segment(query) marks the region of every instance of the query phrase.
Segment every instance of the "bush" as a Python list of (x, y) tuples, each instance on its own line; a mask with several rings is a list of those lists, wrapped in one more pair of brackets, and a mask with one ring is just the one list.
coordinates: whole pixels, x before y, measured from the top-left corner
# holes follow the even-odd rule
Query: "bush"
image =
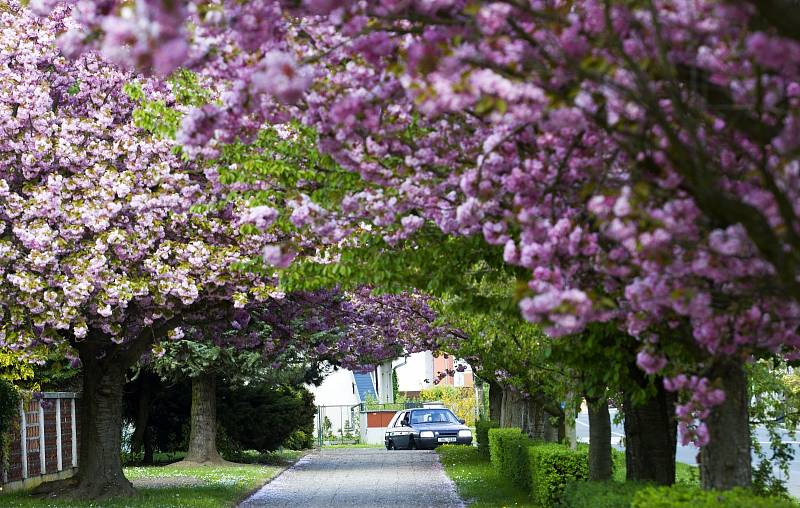
[(288, 386), (276, 386), (265, 384), (231, 388), (222, 386), (218, 391), (218, 418), (228, 437), (241, 450), (256, 450), (262, 452), (273, 451), (279, 448), (295, 431), (300, 430), (313, 437), (313, 424), (316, 411), (313, 394), (305, 389)]
[(503, 460), (500, 471), (503, 476), (507, 478), (516, 486), (528, 492), (531, 486), (531, 477), (529, 449), (532, 441), (524, 434), (506, 436), (502, 441), (505, 448), (503, 455)]
[(562, 505), (566, 508), (583, 508), (587, 507), (600, 508), (630, 508), (636, 492), (646, 487), (647, 484), (632, 482), (618, 482), (612, 481), (606, 482), (574, 481), (567, 484), (562, 499)]
[(497, 421), (486, 419), (481, 419), (476, 422), (476, 438), (478, 446), (477, 447), (479, 452), (485, 457), (489, 457), (489, 430), (493, 428), (498, 428), (499, 425)]
[(521, 429), (517, 428), (493, 428), (488, 431), (489, 444), (490, 460), (495, 469), (500, 471), (503, 463), (505, 462), (505, 446), (504, 441), (506, 438), (523, 435)]
[(8, 469), (8, 464), (10, 460), (10, 452), (11, 434), (12, 428), (19, 411), (19, 404), (20, 396), (15, 386), (10, 382), (0, 378), (0, 472), (5, 473)]
[(302, 450), (312, 448), (314, 445), (314, 438), (313, 433), (308, 433), (303, 430), (296, 430), (287, 438), (283, 444), (285, 448), (293, 450)]
[(423, 402), (428, 401), (439, 401), (452, 410), (457, 417), (465, 420), (466, 425), (471, 426), (475, 425), (476, 399), (473, 388), (438, 385), (420, 391), (419, 400)]
[(800, 506), (796, 501), (777, 497), (761, 497), (752, 491), (740, 488), (727, 491), (705, 491), (696, 486), (680, 485), (674, 485), (670, 487), (646, 487), (635, 494), (632, 504), (632, 508), (796, 508)]
[(529, 447), (531, 480), (531, 494), (535, 505), (548, 508), (558, 505), (561, 501), (567, 483), (571, 481), (588, 479), (588, 451), (584, 449), (572, 450), (566, 446), (558, 444), (540, 444)]
[(531, 443), (530, 439), (518, 428), (488, 428), (490, 455), (492, 464), (501, 476), (510, 480), (512, 484), (526, 491), (530, 489), (530, 474), (528, 449)]

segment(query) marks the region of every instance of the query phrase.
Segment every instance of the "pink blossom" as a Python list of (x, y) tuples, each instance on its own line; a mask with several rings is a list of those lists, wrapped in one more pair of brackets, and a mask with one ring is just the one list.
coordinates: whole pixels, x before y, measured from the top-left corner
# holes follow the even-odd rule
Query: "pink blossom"
[(307, 68), (299, 66), (291, 55), (284, 52), (274, 50), (265, 54), (260, 63), (253, 73), (250, 79), (251, 90), (255, 93), (266, 93), (275, 96), (279, 101), (289, 104), (296, 102), (301, 98), (311, 83), (311, 75)]
[(648, 374), (655, 374), (662, 370), (668, 363), (667, 359), (663, 356), (659, 355), (653, 355), (646, 350), (642, 350), (637, 354), (636, 361), (637, 365)]

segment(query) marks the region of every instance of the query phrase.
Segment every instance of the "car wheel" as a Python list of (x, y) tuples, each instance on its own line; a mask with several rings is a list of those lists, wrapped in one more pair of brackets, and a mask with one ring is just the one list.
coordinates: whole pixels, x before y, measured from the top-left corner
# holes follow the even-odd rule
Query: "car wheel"
[(393, 442), (393, 441), (390, 440), (386, 446), (387, 450), (395, 450), (395, 446)]

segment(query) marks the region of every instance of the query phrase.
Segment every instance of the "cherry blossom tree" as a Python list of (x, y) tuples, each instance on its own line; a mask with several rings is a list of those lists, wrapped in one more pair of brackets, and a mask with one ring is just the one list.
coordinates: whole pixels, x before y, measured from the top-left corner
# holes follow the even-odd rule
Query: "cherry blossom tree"
[[(667, 373), (666, 388), (683, 393), (678, 411), (683, 439), (703, 446), (703, 485), (723, 488), (750, 483), (750, 453), (744, 361), (765, 352), (795, 357), (800, 308), (797, 152), (800, 98), (797, 5), (782, 1), (557, 1), (505, 2), (423, 1), (190, 2), (138, 1), (133, 9), (85, 0), (76, 3), (77, 26), (63, 33), (59, 44), (68, 55), (95, 48), (111, 60), (161, 74), (184, 64), (228, 85), (223, 101), (198, 108), (185, 119), (178, 138), (202, 157), (212, 157), (218, 144), (255, 130), (263, 123), (295, 118), (319, 132), (319, 147), (372, 185), (343, 199), (340, 210), (350, 218), (388, 229), (387, 238), (399, 239), (432, 220), (447, 234), (482, 235), (490, 243), (504, 246), (506, 261), (530, 271), (529, 294), (519, 301), (525, 319), (544, 323), (552, 336), (576, 333), (594, 321), (616, 321), (639, 341), (639, 365), (647, 372)], [(670, 355), (674, 344), (694, 353), (694, 362), (679, 362)], [(317, 227), (331, 223), (335, 214), (326, 214)]]
[[(75, 481), (75, 495), (93, 497), (131, 494), (134, 489), (124, 477), (120, 466), (121, 392), (126, 372), (153, 343), (187, 322), (199, 324), (230, 312), (235, 302), (267, 298), (275, 279), (236, 268), (239, 264), (257, 259), (272, 239), (267, 235), (248, 235), (239, 230), (238, 222), (252, 213), (246, 202), (192, 209), (193, 204), (214, 204), (207, 197), (211, 182), (199, 166), (180, 160), (169, 141), (157, 139), (135, 125), (132, 102), (122, 88), (133, 77), (90, 55), (69, 61), (55, 47), (56, 36), (71, 26), (62, 9), (42, 19), (10, 2), (9, 9), (1, 9), (0, 97), (0, 213), (2, 217), (0, 304), (3, 313), (2, 338), (4, 347), (21, 350), (44, 346), (80, 360), (83, 376), (80, 470)], [(144, 85), (154, 96), (169, 92), (156, 82)]]
[(435, 317), (426, 297), (416, 294), (378, 295), (365, 287), (350, 293), (333, 290), (301, 291), (284, 294), (277, 293), (266, 301), (250, 305), (235, 312), (231, 319), (182, 329), (182, 337), (177, 340), (167, 340), (157, 345), (150, 363), (160, 375), (169, 378), (190, 378), (192, 385), (191, 430), (187, 454), (183, 461), (195, 464), (218, 463), (222, 461), (216, 445), (216, 377), (224, 373), (231, 382), (250, 382), (264, 376), (267, 371), (302, 366), (323, 371), (333, 368), (369, 369), (403, 355), (437, 348), (439, 341), (452, 334), (452, 330), (433, 324)]

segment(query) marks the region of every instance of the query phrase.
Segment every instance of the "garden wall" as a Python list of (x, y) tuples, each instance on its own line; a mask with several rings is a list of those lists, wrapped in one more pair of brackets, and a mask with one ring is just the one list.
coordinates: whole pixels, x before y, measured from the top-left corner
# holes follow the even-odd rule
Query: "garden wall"
[(0, 479), (3, 491), (10, 491), (33, 487), (43, 482), (71, 477), (77, 470), (79, 442), (79, 419), (77, 399), (78, 394), (73, 392), (44, 392), (41, 398), (37, 397), (33, 399), (24, 397), (21, 401), (17, 420), (11, 425), (8, 461)]

